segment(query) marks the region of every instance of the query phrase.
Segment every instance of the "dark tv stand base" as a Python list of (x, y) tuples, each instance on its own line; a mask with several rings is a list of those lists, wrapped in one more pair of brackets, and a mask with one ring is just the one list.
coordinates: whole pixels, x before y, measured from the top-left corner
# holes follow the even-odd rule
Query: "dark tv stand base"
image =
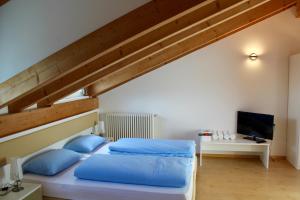
[(243, 138), (243, 139), (252, 140), (256, 142), (257, 143), (266, 143), (266, 139), (265, 141), (264, 139), (253, 136), (246, 136), (244, 137)]

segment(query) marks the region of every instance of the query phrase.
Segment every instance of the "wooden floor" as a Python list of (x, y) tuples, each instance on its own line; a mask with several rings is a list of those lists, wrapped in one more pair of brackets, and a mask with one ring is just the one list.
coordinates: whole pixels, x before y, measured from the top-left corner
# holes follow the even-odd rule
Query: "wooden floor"
[(199, 200), (300, 200), (300, 172), (295, 169), (285, 160), (281, 160), (271, 161), (269, 170), (266, 170), (261, 163), (259, 159), (253, 158), (204, 158), (204, 165), (198, 168), (197, 179), (197, 194), (196, 199)]

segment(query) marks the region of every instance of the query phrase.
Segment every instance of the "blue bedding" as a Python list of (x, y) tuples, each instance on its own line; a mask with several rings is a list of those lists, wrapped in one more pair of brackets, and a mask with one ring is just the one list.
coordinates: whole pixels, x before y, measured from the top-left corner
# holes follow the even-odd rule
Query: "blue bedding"
[(166, 187), (184, 187), (188, 182), (191, 175), (192, 167), (192, 159), (188, 158), (172, 157), (147, 156), (137, 155), (133, 156), (117, 155), (98, 155), (100, 154), (92, 156), (79, 165), (75, 170), (74, 175), (78, 178), (87, 180), (109, 182), (131, 184), (155, 186)]
[(167, 140), (153, 139), (131, 138), (124, 138), (112, 143), (109, 147), (111, 154), (144, 154), (164, 156), (187, 157), (192, 158), (195, 154), (195, 142), (191, 140)]

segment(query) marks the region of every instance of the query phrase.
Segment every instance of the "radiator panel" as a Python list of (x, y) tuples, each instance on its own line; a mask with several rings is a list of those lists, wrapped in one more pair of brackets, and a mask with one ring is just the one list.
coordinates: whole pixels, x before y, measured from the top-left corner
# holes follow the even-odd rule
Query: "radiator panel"
[(156, 114), (148, 113), (103, 113), (100, 118), (104, 121), (105, 127), (105, 133), (106, 137), (110, 138), (115, 141), (121, 138), (155, 138), (156, 135), (158, 135), (158, 117)]

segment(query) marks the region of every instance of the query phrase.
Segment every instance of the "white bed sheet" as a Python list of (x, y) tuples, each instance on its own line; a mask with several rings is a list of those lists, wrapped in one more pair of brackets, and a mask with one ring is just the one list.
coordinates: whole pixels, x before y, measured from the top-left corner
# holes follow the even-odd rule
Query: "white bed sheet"
[[(146, 200), (192, 200), (193, 192), (193, 176), (192, 174), (189, 183), (183, 188), (175, 188), (159, 187), (128, 184), (122, 184), (105, 182), (91, 181), (78, 179), (73, 175), (75, 168), (81, 163), (79, 162), (63, 172), (55, 176), (51, 177), (42, 176), (31, 174), (24, 174), (24, 181), (38, 183), (42, 184), (43, 194), (44, 196), (76, 200)], [(109, 144), (108, 143), (91, 154), (108, 154), (109, 150), (108, 149)], [(193, 168), (193, 173), (196, 168), (196, 160), (194, 157)], [(87, 154), (83, 160), (90, 156)]]

